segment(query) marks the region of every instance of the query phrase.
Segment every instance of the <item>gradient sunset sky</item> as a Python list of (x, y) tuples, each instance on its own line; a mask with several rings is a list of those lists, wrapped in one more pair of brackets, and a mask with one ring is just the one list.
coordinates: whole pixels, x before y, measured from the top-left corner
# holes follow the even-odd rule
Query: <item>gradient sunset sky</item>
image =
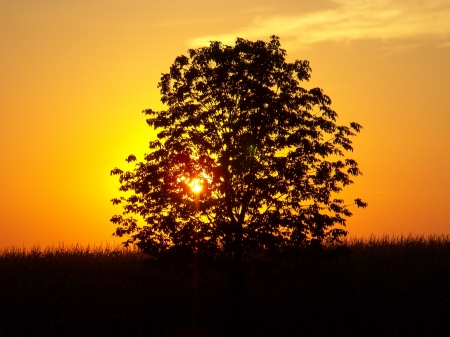
[(278, 35), (289, 61), (309, 59), (312, 69), (312, 77), (305, 87), (321, 87), (333, 100), (332, 108), (339, 114), (338, 124), (359, 123), (365, 128), (354, 140), (355, 152), (351, 155), (359, 164), (364, 176), (355, 178), (355, 184), (344, 189), (343, 198), (349, 202), (358, 197), (370, 204), (366, 210), (351, 208), (355, 215), (346, 223), (350, 236), (429, 234), (450, 234), (450, 1), (382, 0), (342, 0), (320, 1), (278, 0), (239, 1), (83, 0), (1, 0), (0, 6), (0, 247), (42, 245), (119, 243), (111, 234), (115, 228), (109, 221), (112, 215), (121, 213), (121, 206), (111, 206), (110, 199), (120, 196), (118, 178), (109, 174), (112, 168), (131, 169), (124, 159), (131, 153), (141, 160), (155, 134), (146, 124), (142, 109), (163, 109), (157, 87), (161, 74), (168, 71), (176, 56), (187, 54), (187, 49), (208, 45), (210, 40), (218, 40), (233, 46), (236, 38), (269, 40), (269, 35)]

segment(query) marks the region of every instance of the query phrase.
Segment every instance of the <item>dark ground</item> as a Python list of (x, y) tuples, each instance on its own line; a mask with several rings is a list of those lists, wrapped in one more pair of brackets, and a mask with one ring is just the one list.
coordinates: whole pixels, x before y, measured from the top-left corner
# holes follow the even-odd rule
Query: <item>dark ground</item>
[[(323, 254), (293, 259), (294, 263), (263, 261), (253, 263), (247, 271), (244, 286), (242, 331), (244, 336), (450, 336), (450, 240), (446, 238), (403, 238), (394, 240), (381, 239), (363, 242), (354, 241), (347, 244), (348, 249), (335, 250), (327, 249)], [(0, 336), (235, 336), (230, 319), (232, 311), (230, 282), (225, 272), (211, 269), (197, 275), (198, 290), (193, 286), (192, 275), (184, 271), (155, 269), (144, 262), (146, 258), (139, 253), (120, 250), (91, 250), (72, 248), (23, 253), (18, 251), (0, 254)]]

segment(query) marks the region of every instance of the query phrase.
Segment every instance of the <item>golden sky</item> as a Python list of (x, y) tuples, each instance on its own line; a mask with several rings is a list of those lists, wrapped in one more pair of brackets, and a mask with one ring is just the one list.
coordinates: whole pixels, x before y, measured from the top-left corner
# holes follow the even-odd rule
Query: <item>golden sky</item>
[(355, 179), (355, 184), (344, 191), (343, 197), (349, 201), (359, 197), (370, 204), (366, 210), (352, 208), (354, 216), (348, 220), (349, 235), (356, 237), (389, 234), (450, 234), (450, 1), (388, 0), (331, 0), (327, 1), (271, 0), (193, 1), (127, 0), (1, 0), (0, 8), (0, 247), (67, 244), (100, 244), (120, 242), (110, 236), (115, 229), (108, 219), (121, 211), (119, 206), (113, 207), (109, 200), (119, 195), (117, 178), (108, 174), (115, 167), (130, 169), (124, 160), (131, 152), (141, 159), (153, 134), (141, 112), (144, 108), (163, 109), (156, 86), (162, 72), (167, 72), (175, 57), (186, 53), (189, 48), (207, 45), (210, 40), (219, 40), (232, 46), (236, 37), (269, 40), (269, 35), (279, 35), (290, 60), (309, 59), (313, 72), (309, 87), (319, 86), (331, 97), (341, 125), (354, 120), (364, 126), (363, 132), (354, 139), (355, 151), (352, 156), (359, 164), (364, 175)]

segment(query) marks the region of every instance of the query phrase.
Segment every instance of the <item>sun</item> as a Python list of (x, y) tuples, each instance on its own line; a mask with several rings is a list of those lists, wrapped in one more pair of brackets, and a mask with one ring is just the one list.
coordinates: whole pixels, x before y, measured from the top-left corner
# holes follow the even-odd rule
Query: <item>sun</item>
[(203, 172), (202, 172), (198, 174), (197, 173), (196, 178), (188, 178), (190, 177), (184, 175), (177, 178), (177, 183), (182, 183), (191, 190), (191, 192), (195, 194), (199, 194), (205, 190), (203, 189), (207, 189), (208, 184), (211, 183), (211, 177), (207, 174)]
[(188, 185), (191, 189), (193, 193), (199, 193), (201, 192), (203, 187), (202, 185), (202, 181), (199, 179), (196, 178), (189, 182)]

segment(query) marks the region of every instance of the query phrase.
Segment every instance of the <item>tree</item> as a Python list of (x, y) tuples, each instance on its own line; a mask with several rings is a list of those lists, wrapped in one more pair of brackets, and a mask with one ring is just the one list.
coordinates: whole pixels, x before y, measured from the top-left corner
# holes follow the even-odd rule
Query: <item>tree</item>
[[(356, 161), (344, 158), (344, 152), (353, 150), (350, 138), (362, 129), (358, 123), (350, 123), (349, 127), (336, 125), (337, 113), (330, 108), (331, 100), (320, 88), (304, 89), (299, 84), (309, 79), (311, 69), (308, 61), (286, 62), (286, 51), (280, 47), (279, 37), (272, 36), (270, 42), (258, 41), (254, 42), (238, 38), (234, 47), (212, 41), (209, 47), (189, 50), (189, 56), (179, 56), (158, 84), (163, 102), (169, 109), (162, 111), (144, 110), (148, 125), (156, 130), (158, 139), (150, 142), (150, 153), (145, 156), (145, 161), (137, 163), (133, 172), (124, 172), (116, 167), (111, 173), (118, 176), (121, 184), (120, 191), (131, 192), (131, 196), (112, 199), (113, 204), (123, 204), (125, 214), (113, 216), (111, 221), (118, 226), (114, 235), (128, 237), (124, 244), (135, 244), (146, 253), (156, 258), (174, 250), (216, 258), (224, 257), (233, 262), (235, 279), (240, 280), (242, 276), (242, 259), (245, 254), (257, 252), (276, 252), (304, 247), (316, 243), (333, 242), (346, 235), (346, 231), (336, 225), (345, 226), (346, 218), (352, 215), (342, 199), (332, 197), (352, 182), (351, 177), (361, 175)], [(133, 214), (143, 217), (145, 225), (140, 226)], [(367, 203), (355, 198), (356, 207), (365, 207)], [(136, 156), (130, 155), (126, 161), (136, 161)]]

